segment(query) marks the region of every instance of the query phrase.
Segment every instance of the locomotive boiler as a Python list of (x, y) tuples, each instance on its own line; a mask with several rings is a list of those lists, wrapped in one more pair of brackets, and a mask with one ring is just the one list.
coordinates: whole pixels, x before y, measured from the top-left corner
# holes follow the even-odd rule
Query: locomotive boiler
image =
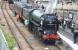
[(29, 18), (29, 22), (28, 26), (29, 30), (33, 32), (37, 37), (40, 37), (38, 38), (44, 41), (49, 41), (55, 43), (56, 40), (60, 38), (59, 37), (57, 33), (59, 25), (59, 23), (56, 15), (54, 14), (46, 14), (42, 12), (39, 10), (34, 10), (30, 12), (29, 16), (28, 20)]

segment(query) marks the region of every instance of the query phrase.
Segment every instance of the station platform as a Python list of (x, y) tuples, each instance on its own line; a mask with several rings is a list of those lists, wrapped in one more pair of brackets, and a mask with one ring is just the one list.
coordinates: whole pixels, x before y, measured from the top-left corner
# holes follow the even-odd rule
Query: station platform
[(62, 30), (58, 32), (58, 33), (62, 40), (66, 42), (69, 46), (69, 47), (73, 48), (70, 50), (78, 50), (78, 40), (77, 38), (77, 43), (74, 44), (73, 35), (70, 31), (71, 30), (66, 29), (66, 31), (64, 31), (61, 29), (59, 30)]
[[(73, 36), (71, 32), (63, 32), (62, 29), (60, 33), (59, 31), (58, 33), (62, 40), (64, 40), (72, 49), (73, 50), (78, 50), (78, 44), (76, 43), (75, 45), (73, 42)], [(63, 5), (64, 6), (63, 9), (68, 9), (69, 8), (70, 10), (70, 6), (71, 6), (71, 10), (72, 8), (72, 6), (71, 5), (67, 5), (69, 6)], [(62, 6), (61, 4), (57, 5), (61, 7), (58, 7), (59, 10), (60, 8), (61, 10)], [(78, 10), (77, 6), (78, 5), (74, 6), (76, 10)]]

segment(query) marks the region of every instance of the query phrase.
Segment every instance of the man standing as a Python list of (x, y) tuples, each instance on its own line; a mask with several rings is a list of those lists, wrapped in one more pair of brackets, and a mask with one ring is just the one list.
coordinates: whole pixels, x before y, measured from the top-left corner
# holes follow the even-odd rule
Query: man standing
[(76, 42), (76, 40), (78, 36), (78, 27), (76, 30), (75, 29), (73, 33), (74, 37), (73, 35), (74, 41), (75, 44)]
[(66, 22), (64, 18), (63, 25), (63, 31), (66, 27)]
[(74, 32), (75, 24), (76, 23), (72, 22), (71, 27), (71, 32), (73, 33)]

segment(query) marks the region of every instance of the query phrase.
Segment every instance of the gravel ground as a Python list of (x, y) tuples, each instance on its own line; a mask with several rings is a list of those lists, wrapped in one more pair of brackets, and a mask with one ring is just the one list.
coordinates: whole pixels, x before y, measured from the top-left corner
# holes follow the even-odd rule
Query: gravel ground
[[(0, 7), (0, 24), (4, 27), (2, 28), (6, 31), (4, 32), (10, 33), (8, 34), (13, 37), (12, 34), (9, 34), (11, 33), (5, 20), (2, 13), (1, 8), (1, 4)], [(17, 45), (16, 44), (13, 50), (19, 50)], [(1, 49), (0, 48), (0, 50), (1, 50)]]

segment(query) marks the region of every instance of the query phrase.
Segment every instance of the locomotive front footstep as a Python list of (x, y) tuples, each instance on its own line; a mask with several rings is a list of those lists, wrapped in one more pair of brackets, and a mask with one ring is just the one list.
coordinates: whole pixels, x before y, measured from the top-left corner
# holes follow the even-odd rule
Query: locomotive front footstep
[(51, 50), (48, 48), (44, 48), (44, 50)]

